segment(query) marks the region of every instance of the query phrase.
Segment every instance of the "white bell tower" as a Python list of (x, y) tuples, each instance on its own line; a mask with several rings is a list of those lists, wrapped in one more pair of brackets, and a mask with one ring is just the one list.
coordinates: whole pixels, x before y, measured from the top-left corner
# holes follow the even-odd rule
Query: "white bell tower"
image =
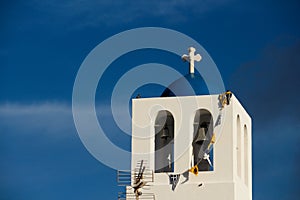
[[(126, 187), (126, 199), (185, 200), (252, 200), (252, 190), (251, 119), (236, 97), (228, 91), (222, 94), (202, 94), (195, 91), (196, 95), (173, 96), (150, 98), (138, 98), (132, 100), (132, 153), (131, 185)], [(190, 76), (192, 81), (197, 81), (193, 68), (195, 60), (200, 62), (201, 56), (194, 56), (195, 48), (188, 56), (184, 54), (183, 59), (190, 61), (190, 73), (186, 76)], [(176, 89), (171, 88), (172, 92), (176, 93)]]

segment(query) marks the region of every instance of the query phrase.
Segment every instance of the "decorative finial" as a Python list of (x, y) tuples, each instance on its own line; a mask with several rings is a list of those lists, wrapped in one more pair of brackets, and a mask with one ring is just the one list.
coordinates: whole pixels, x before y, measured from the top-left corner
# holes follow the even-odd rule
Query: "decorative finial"
[(189, 50), (189, 55), (184, 54), (182, 57), (182, 58), (184, 61), (188, 61), (190, 63), (189, 67), (190, 65), (190, 73), (193, 74), (194, 72), (194, 63), (195, 61), (199, 62), (202, 58), (200, 54), (196, 54), (195, 56), (195, 52), (197, 50), (193, 47), (191, 47), (187, 50)]

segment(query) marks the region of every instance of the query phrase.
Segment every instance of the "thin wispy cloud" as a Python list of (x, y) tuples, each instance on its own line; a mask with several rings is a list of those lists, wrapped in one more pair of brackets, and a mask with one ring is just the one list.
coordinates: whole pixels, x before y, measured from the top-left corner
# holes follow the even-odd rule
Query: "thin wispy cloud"
[(7, 133), (11, 133), (18, 134), (22, 133), (35, 134), (46, 134), (50, 136), (64, 136), (74, 133), (74, 129), (71, 106), (63, 103), (54, 103), (42, 102), (44, 103), (28, 104), (12, 103), (0, 104), (0, 127), (2, 130), (2, 134)]
[[(71, 105), (65, 103), (59, 102), (39, 102), (34, 104), (14, 103), (10, 103), (0, 104), (0, 128), (6, 132), (24, 133), (37, 134), (47, 134), (51, 136), (59, 135), (63, 137), (67, 135), (76, 133), (75, 125), (74, 124)], [(101, 124), (101, 120), (105, 120), (112, 115), (110, 106), (101, 104), (96, 107), (96, 113), (100, 116), (99, 121)], [(118, 109), (122, 110), (123, 112), (116, 113), (114, 117), (121, 118), (128, 117), (127, 113), (124, 112), (124, 105), (120, 105)]]
[(49, 114), (59, 113), (62, 114), (69, 114), (70, 110), (70, 106), (66, 104), (60, 103), (55, 103), (44, 102), (40, 103), (27, 104), (15, 103), (5, 103), (0, 105), (0, 115), (12, 116), (23, 115), (30, 115)]

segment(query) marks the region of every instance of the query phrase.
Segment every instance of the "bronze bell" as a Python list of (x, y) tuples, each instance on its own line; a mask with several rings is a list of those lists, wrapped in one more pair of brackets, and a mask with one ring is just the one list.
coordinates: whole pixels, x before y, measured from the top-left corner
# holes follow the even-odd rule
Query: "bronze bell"
[(204, 128), (200, 128), (198, 131), (197, 136), (195, 138), (194, 143), (201, 143), (206, 140), (206, 129)]
[(169, 136), (169, 129), (166, 127), (164, 127), (162, 131), (161, 138), (163, 139), (167, 139)]

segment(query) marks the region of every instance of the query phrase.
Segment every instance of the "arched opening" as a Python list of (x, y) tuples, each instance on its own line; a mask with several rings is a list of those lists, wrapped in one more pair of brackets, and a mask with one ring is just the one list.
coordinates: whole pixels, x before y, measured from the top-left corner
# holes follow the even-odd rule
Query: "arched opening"
[(155, 121), (155, 171), (156, 173), (165, 172), (173, 172), (174, 170), (174, 120), (173, 116), (169, 111), (163, 110), (164, 111), (159, 111)]
[(211, 114), (208, 110), (204, 109), (199, 109), (196, 113), (194, 119), (194, 124), (193, 122), (194, 127), (193, 140), (192, 146), (193, 144), (193, 159), (194, 165), (198, 165), (199, 172), (200, 171), (212, 171), (213, 169), (213, 151), (212, 140), (214, 136), (213, 129), (213, 119)]
[(242, 143), (241, 138), (241, 126), (240, 117), (238, 114), (237, 119), (236, 125), (237, 131), (237, 148), (236, 146), (237, 154), (237, 173), (240, 178), (241, 176), (241, 150), (242, 152), (241, 143)]
[(248, 126), (244, 125), (244, 158), (245, 174), (245, 184), (248, 185), (248, 134), (247, 127)]

